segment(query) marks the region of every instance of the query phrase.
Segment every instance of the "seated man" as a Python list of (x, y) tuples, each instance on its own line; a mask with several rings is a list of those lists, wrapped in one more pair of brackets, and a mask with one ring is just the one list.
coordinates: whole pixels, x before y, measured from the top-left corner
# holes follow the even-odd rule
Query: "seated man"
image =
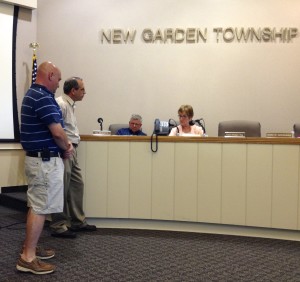
[(134, 114), (133, 114), (130, 119), (129, 124), (129, 128), (123, 128), (119, 129), (116, 133), (116, 135), (131, 135), (142, 136), (146, 136), (146, 134), (141, 130), (142, 122), (142, 118), (140, 115)]

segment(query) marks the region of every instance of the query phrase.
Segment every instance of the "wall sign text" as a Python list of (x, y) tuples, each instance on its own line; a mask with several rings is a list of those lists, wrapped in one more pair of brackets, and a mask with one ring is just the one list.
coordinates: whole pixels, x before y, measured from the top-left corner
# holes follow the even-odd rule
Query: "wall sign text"
[(227, 43), (238, 42), (243, 43), (262, 42), (289, 43), (298, 37), (298, 28), (292, 27), (273, 28), (269, 27), (255, 28), (251, 27), (249, 28), (227, 27), (226, 28), (220, 27), (216, 27), (211, 30), (207, 28), (175, 28), (157, 29), (145, 28), (139, 33), (134, 29), (101, 29), (99, 33), (99, 37), (101, 44), (134, 44), (138, 38), (145, 43), (151, 44), (155, 43), (170, 44), (177, 44), (186, 43), (193, 44), (206, 43), (212, 40), (218, 43)]

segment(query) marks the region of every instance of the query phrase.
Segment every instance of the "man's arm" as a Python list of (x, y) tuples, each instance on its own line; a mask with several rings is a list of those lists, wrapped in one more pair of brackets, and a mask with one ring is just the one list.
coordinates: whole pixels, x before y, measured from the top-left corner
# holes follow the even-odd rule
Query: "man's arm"
[(69, 141), (65, 132), (60, 123), (53, 123), (48, 126), (54, 139), (56, 143), (62, 150), (67, 151), (72, 151), (73, 149), (71, 142)]

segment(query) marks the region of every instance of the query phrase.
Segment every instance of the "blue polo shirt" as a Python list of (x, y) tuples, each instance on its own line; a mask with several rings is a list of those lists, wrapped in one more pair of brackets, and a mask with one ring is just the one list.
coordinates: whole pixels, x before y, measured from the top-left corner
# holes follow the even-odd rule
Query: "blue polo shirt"
[(129, 128), (123, 128), (119, 129), (116, 133), (116, 135), (131, 135), (142, 136), (146, 136), (146, 134), (140, 130), (139, 130), (135, 132), (134, 132)]
[(34, 83), (27, 92), (23, 99), (21, 111), (21, 128), (20, 137), (22, 146), (25, 151), (39, 151), (45, 148), (49, 148), (50, 151), (57, 152), (61, 152), (61, 150), (55, 142), (49, 129), (48, 126), (53, 123), (60, 123), (64, 127), (63, 119), (61, 110), (54, 97), (54, 94), (45, 87)]

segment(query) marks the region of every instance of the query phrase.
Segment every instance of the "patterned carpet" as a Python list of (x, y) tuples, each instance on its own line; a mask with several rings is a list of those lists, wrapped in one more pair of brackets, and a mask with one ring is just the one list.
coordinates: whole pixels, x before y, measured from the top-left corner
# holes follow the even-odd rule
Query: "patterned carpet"
[(58, 266), (56, 272), (48, 275), (36, 275), (18, 272), (15, 267), (16, 262), (25, 234), (25, 213), (0, 206), (0, 264), (0, 281), (130, 281), (300, 281), (300, 242), (231, 236), (176, 232), (114, 229), (98, 229), (96, 232), (81, 234), (75, 239), (64, 239), (51, 237), (49, 229), (45, 227), (40, 242), (45, 246), (55, 248), (56, 256), (49, 260)]

